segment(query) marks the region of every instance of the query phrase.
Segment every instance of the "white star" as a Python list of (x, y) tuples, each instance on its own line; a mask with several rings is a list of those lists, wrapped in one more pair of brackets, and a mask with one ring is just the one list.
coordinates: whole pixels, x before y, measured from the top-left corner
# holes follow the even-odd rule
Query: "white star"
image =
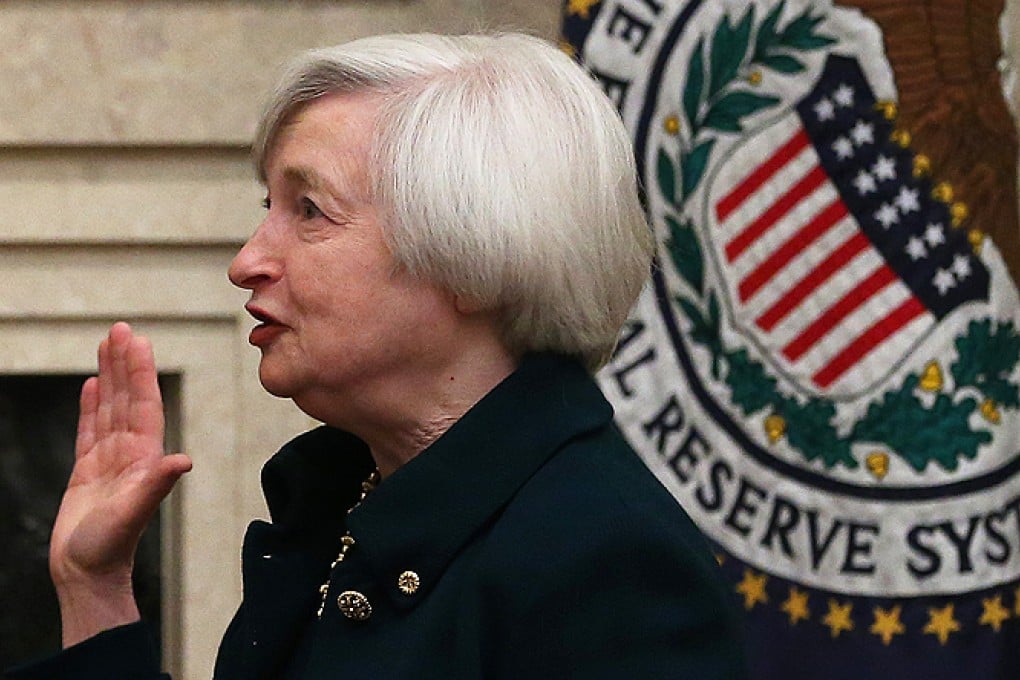
[(853, 146), (850, 140), (846, 136), (841, 136), (831, 145), (839, 160), (845, 160), (853, 156)]
[(925, 257), (927, 253), (924, 243), (920, 238), (915, 236), (910, 239), (906, 245), (906, 251), (913, 261), (916, 261)]
[(854, 100), (854, 91), (852, 87), (844, 83), (836, 90), (833, 96), (837, 104), (842, 107), (849, 107), (853, 106)]
[(864, 170), (861, 170), (853, 181), (853, 182), (859, 193), (862, 196), (875, 191), (877, 186), (874, 177)]
[(954, 257), (952, 266), (952, 270), (958, 280), (962, 281), (968, 277), (972, 272), (970, 259), (967, 255), (959, 254)]
[(896, 205), (903, 214), (906, 214), (918, 211), (920, 207), (919, 202), (919, 191), (916, 189), (910, 189), (904, 186), (901, 189), (895, 200)]
[(813, 108), (819, 122), (829, 121), (835, 118), (835, 108), (831, 100), (823, 97)]
[(874, 142), (874, 126), (859, 119), (850, 132), (856, 146), (862, 146), (866, 144), (870, 144)]
[(875, 219), (882, 224), (883, 227), (887, 229), (894, 224), (899, 223), (899, 216), (895, 207), (888, 203), (884, 203), (877, 212), (874, 213)]
[(891, 180), (895, 179), (897, 174), (896, 171), (895, 161), (891, 158), (880, 155), (872, 167), (872, 172), (880, 181)]
[(928, 243), (929, 247), (934, 248), (946, 242), (943, 231), (943, 226), (940, 224), (927, 224), (923, 239)]
[(944, 296), (948, 291), (956, 285), (956, 279), (950, 271), (941, 268), (937, 270), (932, 282), (938, 290), (940, 294)]

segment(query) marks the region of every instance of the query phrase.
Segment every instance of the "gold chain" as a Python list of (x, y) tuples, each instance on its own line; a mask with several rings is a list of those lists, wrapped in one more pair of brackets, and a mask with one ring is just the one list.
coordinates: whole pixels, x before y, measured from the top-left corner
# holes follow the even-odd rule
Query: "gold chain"
[[(324, 612), (333, 572), (339, 564), (343, 562), (349, 549), (356, 543), (348, 530), (341, 539), (341, 545), (340, 552), (331, 564), (329, 574), (326, 581), (320, 587), (321, 601), (316, 616), (320, 620)], [(361, 485), (361, 493), (359, 499), (347, 510), (348, 515), (362, 503), (368, 494), (375, 489), (380, 480), (379, 472), (375, 469)]]

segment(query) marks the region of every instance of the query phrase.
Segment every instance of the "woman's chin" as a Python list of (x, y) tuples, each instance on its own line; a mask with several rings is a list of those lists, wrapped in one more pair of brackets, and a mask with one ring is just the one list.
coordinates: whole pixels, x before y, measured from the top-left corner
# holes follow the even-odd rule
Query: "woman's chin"
[(287, 376), (273, 366), (264, 356), (259, 367), (259, 379), (261, 384), (266, 391), (274, 396), (282, 398), (289, 398), (293, 396), (293, 391), (291, 383)]

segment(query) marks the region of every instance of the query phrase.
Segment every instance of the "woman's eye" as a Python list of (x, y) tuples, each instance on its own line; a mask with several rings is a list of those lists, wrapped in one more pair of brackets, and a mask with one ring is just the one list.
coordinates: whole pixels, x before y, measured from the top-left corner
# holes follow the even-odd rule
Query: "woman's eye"
[(314, 202), (307, 198), (303, 198), (301, 201), (301, 213), (303, 218), (308, 219), (314, 219), (323, 215), (322, 211), (318, 207)]

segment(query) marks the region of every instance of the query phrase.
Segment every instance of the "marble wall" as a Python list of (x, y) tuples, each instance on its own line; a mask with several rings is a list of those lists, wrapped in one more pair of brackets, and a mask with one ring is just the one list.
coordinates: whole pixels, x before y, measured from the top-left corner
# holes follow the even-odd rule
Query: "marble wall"
[[(557, 33), (559, 0), (190, 0), (186, 2), (114, 0), (4, 0), (0, 10), (0, 242), (0, 376), (79, 375), (93, 371), (95, 347), (112, 320), (127, 319), (153, 339), (160, 371), (175, 377), (181, 447), (192, 455), (196, 466), (162, 509), (163, 647), (166, 664), (178, 680), (210, 678), (217, 641), (240, 597), (239, 554), (244, 528), (251, 518), (266, 515), (258, 486), (258, 468), (277, 446), (313, 424), (291, 406), (262, 393), (255, 376), (258, 355), (245, 341), (251, 323), (241, 309), (246, 296), (228, 284), (224, 272), (232, 256), (260, 218), (262, 191), (252, 179), (247, 148), (262, 98), (285, 59), (302, 49), (386, 31), (462, 32), (479, 28), (519, 28), (553, 39)], [(33, 494), (46, 500), (31, 516), (52, 517), (59, 492), (50, 487), (67, 472), (62, 468), (42, 476), (22, 471), (8, 475), (0, 507)], [(5, 604), (1, 632), (37, 627), (44, 644), (52, 645), (51, 608), (39, 606), (16, 622)], [(44, 460), (23, 446), (18, 458), (0, 441), (5, 471), (19, 460)], [(48, 527), (35, 527), (24, 550), (39, 556)], [(3, 588), (29, 586), (23, 572), (9, 567)], [(44, 573), (31, 581), (46, 589)], [(45, 494), (34, 486), (48, 480)]]

